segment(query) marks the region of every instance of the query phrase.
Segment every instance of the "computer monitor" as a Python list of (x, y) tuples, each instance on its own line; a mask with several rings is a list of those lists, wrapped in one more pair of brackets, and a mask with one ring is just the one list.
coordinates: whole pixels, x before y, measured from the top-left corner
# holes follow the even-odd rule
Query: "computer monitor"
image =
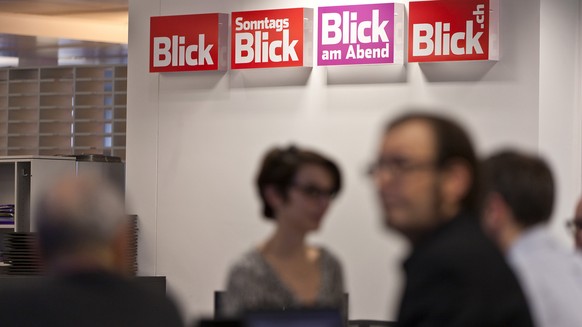
[(244, 316), (245, 327), (343, 327), (343, 319), (340, 311), (332, 309), (293, 309), (295, 310), (275, 311), (261, 311), (249, 312)]
[(242, 327), (244, 326), (242, 322), (242, 321), (232, 319), (201, 319), (192, 326), (195, 327)]

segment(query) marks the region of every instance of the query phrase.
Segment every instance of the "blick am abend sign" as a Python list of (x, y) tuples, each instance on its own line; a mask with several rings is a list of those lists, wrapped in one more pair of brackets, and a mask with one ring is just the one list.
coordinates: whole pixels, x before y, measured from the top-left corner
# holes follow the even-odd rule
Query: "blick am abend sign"
[(317, 61), (319, 66), (338, 65), (380, 64), (403, 63), (403, 27), (404, 8), (402, 4), (387, 3), (375, 4), (323, 7), (318, 8), (318, 38)]

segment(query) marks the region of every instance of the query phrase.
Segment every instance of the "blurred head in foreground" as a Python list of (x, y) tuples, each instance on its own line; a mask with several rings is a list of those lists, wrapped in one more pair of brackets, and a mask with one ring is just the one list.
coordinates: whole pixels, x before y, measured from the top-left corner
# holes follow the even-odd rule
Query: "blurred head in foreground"
[(94, 176), (67, 176), (58, 182), (41, 196), (35, 217), (38, 231), (40, 251), (46, 266), (50, 272), (74, 271), (83, 270), (103, 270), (123, 274), (128, 273), (127, 261), (129, 253), (128, 236), (128, 224), (123, 203), (122, 196), (117, 189), (104, 180)]
[(415, 243), (422, 239), (442, 225), (446, 223), (462, 212), (476, 214), (478, 206), (478, 173), (476, 156), (468, 133), (456, 122), (446, 117), (423, 112), (410, 112), (399, 117), (387, 124), (378, 153), (378, 157), (371, 169), (385, 216), (385, 223)]

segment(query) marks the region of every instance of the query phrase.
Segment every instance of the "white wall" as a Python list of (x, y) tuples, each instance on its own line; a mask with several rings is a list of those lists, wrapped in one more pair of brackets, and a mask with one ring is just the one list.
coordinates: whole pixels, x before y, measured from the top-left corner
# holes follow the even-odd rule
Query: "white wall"
[(565, 220), (573, 217), (575, 204), (581, 192), (582, 148), (582, 117), (580, 113), (580, 0), (541, 0), (541, 8), (540, 63), (539, 152), (547, 157), (553, 167), (558, 184), (557, 195), (559, 200), (555, 212), (552, 228), (555, 233), (571, 244), (571, 240), (565, 228)]
[[(235, 258), (268, 235), (271, 226), (260, 219), (259, 206), (252, 183), (260, 157), (268, 147), (293, 142), (322, 150), (340, 161), (346, 181), (345, 189), (329, 213), (323, 229), (312, 241), (325, 244), (340, 256), (346, 269), (352, 318), (393, 319), (401, 286), (400, 261), (407, 248), (398, 235), (382, 230), (371, 184), (364, 175), (364, 167), (373, 158), (382, 124), (407, 105), (428, 104), (443, 108), (470, 127), (480, 152), (486, 153), (500, 146), (513, 145), (547, 153), (558, 172), (561, 196), (557, 211), (561, 218), (572, 205), (580, 183), (580, 132), (577, 99), (578, 82), (576, 33), (569, 30), (556, 40), (547, 31), (578, 24), (577, 0), (565, 0), (554, 10), (554, 0), (501, 0), (501, 60), (495, 63), (409, 64), (403, 67), (382, 67), (290, 69), (212, 73), (148, 74), (149, 16), (325, 5), (340, 4), (336, 1), (249, 0), (245, 1), (130, 0), (127, 148), (127, 190), (132, 209), (140, 218), (140, 274), (165, 275), (188, 317), (212, 312), (212, 291), (223, 288), (227, 268)], [(548, 11), (540, 22), (540, 8)], [(345, 1), (340, 3), (366, 3), (366, 1)], [(553, 107), (559, 101), (560, 111)]]

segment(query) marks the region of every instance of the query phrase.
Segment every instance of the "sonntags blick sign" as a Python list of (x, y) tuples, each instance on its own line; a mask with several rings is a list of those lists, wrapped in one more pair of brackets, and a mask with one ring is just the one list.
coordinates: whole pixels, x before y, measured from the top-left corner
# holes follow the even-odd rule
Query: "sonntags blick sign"
[(322, 7), (318, 8), (318, 38), (317, 61), (319, 66), (336, 65), (403, 63), (403, 26), (404, 8), (403, 4), (385, 3), (380, 4), (369, 4), (344, 6)]
[(204, 14), (169, 16), (150, 17), (150, 72), (172, 72), (193, 71), (226, 70), (227, 65), (228, 14), (212, 13), (214, 14)]
[(231, 69), (262, 68), (312, 66), (313, 10), (306, 8), (293, 8), (291, 9), (263, 10), (259, 11), (233, 12), (231, 18)]
[(498, 60), (497, 16), (498, 10), (496, 0), (435, 0), (431, 1), (409, 2), (409, 27), (408, 62), (415, 62), (456, 61), (479, 60)]

